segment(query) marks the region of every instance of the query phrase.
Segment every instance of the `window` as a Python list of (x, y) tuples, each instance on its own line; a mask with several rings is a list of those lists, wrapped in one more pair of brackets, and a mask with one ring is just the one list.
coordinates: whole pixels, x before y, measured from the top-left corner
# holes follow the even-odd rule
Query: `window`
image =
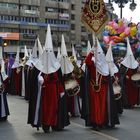
[(75, 15), (73, 13), (71, 16), (72, 21), (73, 20), (75, 20)]
[(71, 24), (71, 30), (75, 30), (75, 24)]
[(75, 10), (75, 5), (73, 4), (71, 4), (71, 10)]

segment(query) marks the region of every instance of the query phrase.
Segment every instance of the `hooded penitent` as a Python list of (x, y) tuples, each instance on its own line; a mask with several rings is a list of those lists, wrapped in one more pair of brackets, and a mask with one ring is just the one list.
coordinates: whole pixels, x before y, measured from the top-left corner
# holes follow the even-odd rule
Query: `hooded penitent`
[(91, 45), (89, 40), (88, 39), (87, 46), (87, 55), (90, 53), (91, 49)]
[(110, 75), (113, 76), (114, 76), (114, 74), (118, 72), (118, 69), (114, 62), (113, 56), (112, 53), (112, 48), (111, 44), (109, 44), (109, 48), (106, 55), (106, 60), (108, 64), (109, 68)]
[(72, 46), (72, 57), (73, 55), (76, 62), (77, 60), (75, 49), (73, 45)]
[(21, 66), (20, 62), (19, 58), (20, 60), (19, 55), (19, 48), (18, 46), (16, 56), (13, 66), (12, 64), (12, 68), (17, 68)]
[(74, 68), (73, 64), (71, 63), (68, 57), (68, 56), (65, 43), (64, 37), (62, 34), (61, 48), (61, 61), (60, 59), (62, 73), (64, 74), (68, 74), (72, 72)]
[[(5, 63), (3, 59), (2, 50), (1, 46), (0, 48), (0, 63), (1, 69), (0, 70), (3, 81), (5, 81), (8, 77), (5, 71)], [(1, 82), (0, 81), (0, 83), (1, 83)]]
[(54, 54), (53, 49), (52, 39), (50, 25), (48, 25), (47, 33), (46, 38), (44, 50), (42, 54), (39, 59), (35, 65), (36, 68), (42, 72), (46, 74), (54, 73), (55, 72), (60, 68), (60, 64), (58, 60), (56, 58)]
[(121, 63), (123, 65), (128, 68), (132, 69), (136, 69), (138, 67), (138, 63), (135, 59), (130, 45), (128, 37), (126, 38), (127, 40), (127, 51), (126, 55)]
[[(34, 47), (33, 47), (31, 55), (30, 55), (29, 59), (26, 63), (26, 65), (30, 66), (35, 65), (35, 64), (38, 60), (38, 57), (39, 59), (43, 52), (43, 49), (40, 42), (39, 38), (37, 36), (37, 39), (35, 41)], [(38, 51), (38, 55), (37, 53)]]
[(92, 50), (94, 50), (94, 57), (92, 58), (95, 63), (97, 72), (98, 72), (102, 75), (105, 76), (109, 75), (109, 69), (107, 61), (106, 63), (105, 55), (100, 45), (98, 38), (97, 39), (97, 47), (96, 47)]

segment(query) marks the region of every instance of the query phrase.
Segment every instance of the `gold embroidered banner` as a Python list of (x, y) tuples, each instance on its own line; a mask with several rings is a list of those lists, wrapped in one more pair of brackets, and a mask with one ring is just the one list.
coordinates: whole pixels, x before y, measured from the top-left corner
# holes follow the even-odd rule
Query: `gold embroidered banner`
[(82, 11), (82, 18), (81, 16), (82, 21), (88, 29), (95, 33), (95, 35), (98, 35), (104, 27), (109, 20), (109, 17), (107, 11), (105, 7), (105, 4), (103, 0), (88, 0), (85, 4), (85, 5)]

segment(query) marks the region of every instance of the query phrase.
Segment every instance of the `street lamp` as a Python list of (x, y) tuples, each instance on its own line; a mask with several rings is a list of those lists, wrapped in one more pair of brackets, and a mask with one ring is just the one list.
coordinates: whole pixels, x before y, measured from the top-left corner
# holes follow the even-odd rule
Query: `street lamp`
[(129, 8), (133, 11), (134, 11), (137, 5), (134, 0), (111, 0), (111, 2), (115, 2), (117, 5), (118, 3), (118, 5), (120, 9), (120, 18), (122, 18), (122, 9), (126, 6), (124, 5), (128, 3), (129, 2), (133, 2), (131, 3)]
[(18, 44), (20, 48), (21, 43), (20, 38), (20, 31), (21, 33), (20, 26), (20, 20), (21, 16), (20, 18), (21, 14), (20, 12), (21, 8), (21, 2), (22, 1), (18, 0), (18, 13), (19, 23), (18, 27), (19, 37), (19, 42), (18, 43), (20, 44)]
[(7, 42), (4, 42), (3, 40), (2, 45), (2, 50), (3, 58), (5, 58), (5, 53), (4, 49), (7, 45)]

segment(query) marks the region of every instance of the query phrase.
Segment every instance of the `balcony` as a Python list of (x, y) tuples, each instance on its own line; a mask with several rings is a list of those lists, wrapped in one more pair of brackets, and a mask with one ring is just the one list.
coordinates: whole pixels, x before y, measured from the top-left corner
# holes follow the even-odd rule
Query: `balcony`
[(70, 4), (66, 2), (61, 2), (57, 3), (59, 2), (49, 1), (50, 0), (46, 1), (46, 5), (47, 7), (60, 8), (65, 9), (69, 9)]

